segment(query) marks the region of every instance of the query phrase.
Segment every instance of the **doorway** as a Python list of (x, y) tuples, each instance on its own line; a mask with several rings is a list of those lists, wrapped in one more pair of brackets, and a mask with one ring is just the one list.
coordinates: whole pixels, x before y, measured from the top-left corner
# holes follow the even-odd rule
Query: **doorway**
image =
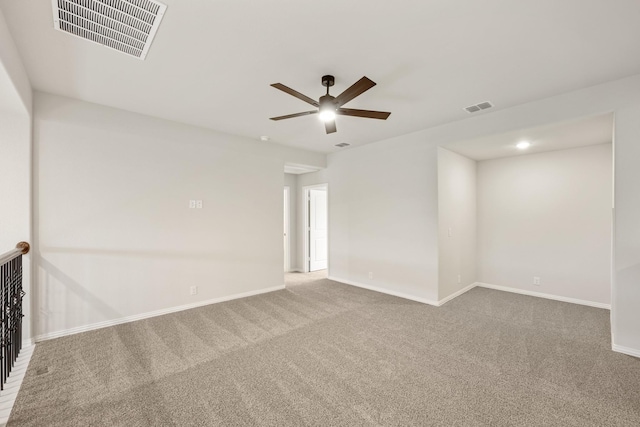
[(328, 269), (328, 184), (321, 184), (312, 186), (304, 187), (305, 224), (304, 261), (305, 259), (304, 272), (310, 272)]

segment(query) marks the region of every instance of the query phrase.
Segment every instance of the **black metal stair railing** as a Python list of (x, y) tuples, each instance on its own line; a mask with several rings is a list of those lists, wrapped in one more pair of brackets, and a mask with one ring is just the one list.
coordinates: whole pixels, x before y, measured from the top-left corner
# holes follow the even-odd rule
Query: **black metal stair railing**
[(20, 242), (15, 249), (0, 256), (0, 381), (0, 390), (4, 390), (4, 386), (22, 347), (22, 321), (23, 315), (22, 302), (25, 295), (22, 285), (22, 255), (29, 252), (29, 244), (25, 242)]

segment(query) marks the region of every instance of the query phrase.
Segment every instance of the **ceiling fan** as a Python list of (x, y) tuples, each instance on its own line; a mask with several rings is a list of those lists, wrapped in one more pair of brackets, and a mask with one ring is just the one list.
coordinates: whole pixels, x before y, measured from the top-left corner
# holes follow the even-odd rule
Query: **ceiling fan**
[(391, 112), (385, 112), (355, 109), (342, 108), (342, 106), (371, 88), (377, 84), (366, 77), (362, 78), (336, 97), (329, 95), (329, 88), (335, 84), (335, 78), (331, 75), (326, 75), (322, 77), (322, 85), (327, 88), (326, 95), (320, 97), (318, 101), (304, 95), (280, 83), (275, 83), (270, 85), (318, 108), (318, 110), (309, 111), (270, 118), (275, 121), (315, 114), (319, 114), (319, 117), (325, 124), (326, 133), (328, 134), (336, 132), (335, 116), (340, 115), (386, 120), (389, 116)]

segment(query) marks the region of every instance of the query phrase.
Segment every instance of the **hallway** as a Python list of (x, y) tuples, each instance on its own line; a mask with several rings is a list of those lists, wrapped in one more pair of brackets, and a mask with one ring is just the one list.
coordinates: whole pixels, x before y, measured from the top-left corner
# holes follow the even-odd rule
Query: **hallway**
[(285, 273), (284, 278), (285, 286), (288, 288), (292, 286), (315, 283), (328, 278), (328, 270), (324, 269), (308, 273), (292, 272)]

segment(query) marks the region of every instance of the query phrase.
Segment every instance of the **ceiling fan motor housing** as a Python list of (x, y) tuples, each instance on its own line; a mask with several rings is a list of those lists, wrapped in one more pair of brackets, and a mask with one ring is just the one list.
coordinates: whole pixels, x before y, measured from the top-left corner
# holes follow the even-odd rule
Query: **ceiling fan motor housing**
[(333, 111), (337, 110), (338, 106), (336, 100), (335, 102), (335, 97), (327, 94), (319, 98), (319, 106), (320, 104), (319, 110), (322, 111), (328, 109), (335, 110)]

